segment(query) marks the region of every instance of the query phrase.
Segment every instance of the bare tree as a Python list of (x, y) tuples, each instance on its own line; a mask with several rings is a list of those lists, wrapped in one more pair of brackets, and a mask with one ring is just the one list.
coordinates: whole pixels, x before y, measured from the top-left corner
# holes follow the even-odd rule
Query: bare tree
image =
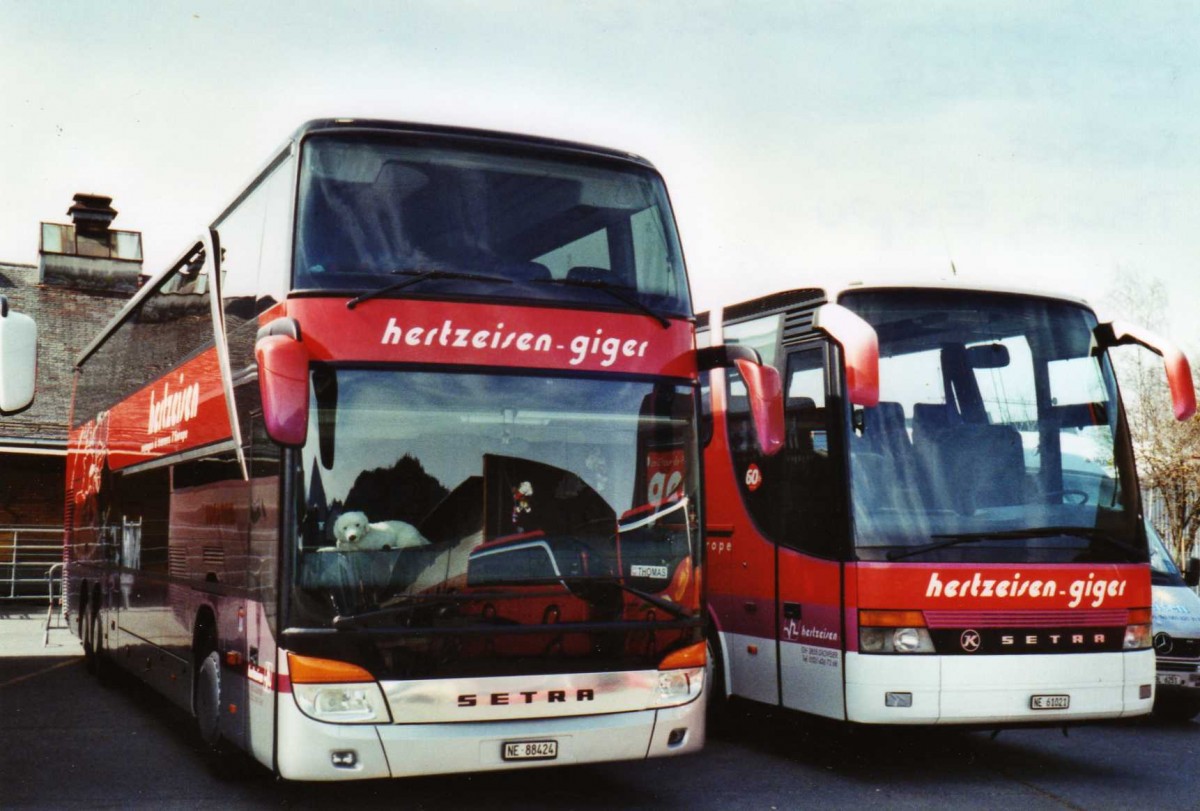
[[(1165, 504), (1169, 540), (1173, 556), (1182, 563), (1192, 547), (1200, 527), (1200, 416), (1181, 422), (1175, 420), (1161, 359), (1139, 347), (1118, 347), (1113, 354), (1134, 444), (1141, 486), (1159, 493)], [(1165, 336), (1168, 332), (1166, 313), (1168, 293), (1163, 282), (1122, 271), (1104, 301), (1113, 316), (1129, 320)], [(1192, 362), (1194, 383), (1200, 386), (1197, 364)], [(1195, 355), (1189, 352), (1189, 360), (1195, 360)]]

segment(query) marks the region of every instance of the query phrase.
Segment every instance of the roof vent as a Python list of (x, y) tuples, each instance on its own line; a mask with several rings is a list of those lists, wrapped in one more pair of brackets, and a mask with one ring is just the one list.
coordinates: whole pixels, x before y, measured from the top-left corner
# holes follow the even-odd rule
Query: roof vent
[(119, 213), (111, 206), (112, 198), (107, 196), (82, 193), (76, 193), (73, 198), (75, 202), (67, 211), (76, 227), (79, 234), (94, 237), (100, 237), (108, 231), (111, 223)]

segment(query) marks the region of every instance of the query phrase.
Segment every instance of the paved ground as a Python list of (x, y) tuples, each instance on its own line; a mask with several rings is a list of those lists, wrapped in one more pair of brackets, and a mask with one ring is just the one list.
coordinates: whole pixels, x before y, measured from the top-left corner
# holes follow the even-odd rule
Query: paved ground
[(793, 715), (746, 714), (710, 736), (705, 751), (690, 757), (501, 773), (469, 774), (345, 784), (279, 783), (262, 769), (231, 783), (214, 775), (207, 767), (187, 716), (150, 691), (124, 678), (106, 690), (85, 672), (78, 640), (59, 624), (44, 645), (44, 609), (0, 607), (0, 809), (221, 809), (420, 809), (454, 811), (474, 807), (517, 811), (627, 809), (754, 809), (965, 808), (1065, 811), (1142, 808), (1200, 810), (1200, 723), (1166, 723), (1153, 719), (1072, 729), (1069, 739), (1056, 729), (1009, 730), (998, 736), (942, 730), (858, 730), (851, 733)]
[(0, 605), (0, 657), (47, 657), (82, 656), (82, 650), (78, 640), (66, 627), (60, 614), (51, 617), (50, 632), (46, 633), (47, 613), (45, 606), (15, 604), (11, 605)]

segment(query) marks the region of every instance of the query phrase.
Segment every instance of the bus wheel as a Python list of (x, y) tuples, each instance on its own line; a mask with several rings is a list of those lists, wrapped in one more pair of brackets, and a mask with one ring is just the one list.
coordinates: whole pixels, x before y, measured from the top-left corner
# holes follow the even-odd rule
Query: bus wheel
[(96, 653), (97, 631), (97, 617), (98, 613), (94, 601), (85, 599), (82, 603), (79, 610), (79, 621), (81, 641), (84, 654), (85, 667), (88, 673), (97, 675), (97, 658)]
[(193, 705), (196, 719), (196, 725), (209, 766), (216, 775), (223, 779), (241, 778), (247, 775), (248, 761), (221, 733), (220, 727), (221, 689), (221, 663), (219, 654), (215, 649), (215, 640), (207, 638), (208, 644), (197, 650), (197, 667), (195, 673)]
[(708, 696), (707, 711), (707, 724), (711, 730), (718, 731), (727, 725), (729, 712), (724, 675), (724, 668), (719, 639), (714, 631), (710, 633), (707, 642), (706, 670), (705, 675)]
[(107, 685), (110, 681), (110, 665), (106, 658), (104, 650), (103, 617), (99, 610), (97, 601), (90, 612), (88, 624), (90, 629), (89, 636), (91, 653), (88, 662), (88, 669), (101, 685)]
[(221, 739), (219, 725), (220, 699), (220, 660), (217, 651), (209, 651), (200, 661), (197, 671), (194, 702), (197, 725), (202, 741), (211, 748), (217, 748)]

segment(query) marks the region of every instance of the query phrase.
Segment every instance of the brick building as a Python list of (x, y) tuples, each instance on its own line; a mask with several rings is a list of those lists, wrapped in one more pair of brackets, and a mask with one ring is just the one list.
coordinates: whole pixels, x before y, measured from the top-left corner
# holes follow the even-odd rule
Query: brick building
[(142, 268), (141, 234), (109, 228), (116, 213), (107, 197), (79, 194), (69, 210), (71, 224), (42, 223), (37, 265), (0, 262), (0, 294), (7, 297), (12, 308), (33, 318), (38, 325), (38, 362), (36, 399), (27, 411), (0, 419), (0, 599), (45, 594), (45, 572), (50, 562), (61, 560), (66, 448), (75, 359), (137, 289)]

